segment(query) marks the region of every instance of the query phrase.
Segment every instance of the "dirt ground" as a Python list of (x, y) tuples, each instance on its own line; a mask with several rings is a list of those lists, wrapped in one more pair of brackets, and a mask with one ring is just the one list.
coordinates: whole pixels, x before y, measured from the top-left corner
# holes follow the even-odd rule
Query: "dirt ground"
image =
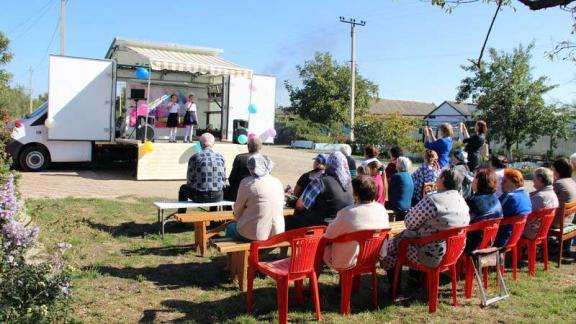
[[(36, 173), (22, 173), (19, 187), (24, 198), (61, 198), (72, 197), (113, 199), (135, 197), (156, 197), (170, 199), (176, 199), (179, 188), (185, 181), (136, 181), (133, 175), (133, 169), (126, 167), (95, 168), (85, 165), (56, 165), (48, 171)], [(277, 146), (264, 146), (262, 153), (268, 155), (275, 163), (273, 174), (281, 180), (283, 184), (294, 186), (299, 176), (310, 169), (315, 153), (303, 150), (298, 150)]]
[[(64, 198), (69, 197), (119, 199), (154, 197), (176, 200), (179, 188), (185, 181), (136, 181), (133, 175), (133, 169), (128, 167), (95, 167), (73, 164), (75, 165), (57, 165), (46, 172), (32, 173), (21, 173), (20, 190), (24, 198)], [(312, 151), (291, 149), (281, 146), (264, 146), (262, 153), (268, 155), (275, 163), (273, 175), (279, 178), (283, 184), (294, 186), (300, 175), (312, 168), (312, 160), (316, 154)], [(532, 181), (526, 181), (525, 185), (529, 192), (533, 190)]]

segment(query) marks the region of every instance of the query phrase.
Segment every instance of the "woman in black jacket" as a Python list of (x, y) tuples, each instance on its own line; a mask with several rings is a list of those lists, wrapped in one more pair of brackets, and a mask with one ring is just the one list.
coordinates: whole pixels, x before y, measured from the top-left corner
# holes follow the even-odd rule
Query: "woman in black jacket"
[(463, 123), (460, 124), (461, 131), (464, 137), (463, 142), (465, 146), (464, 151), (467, 152), (468, 166), (469, 170), (473, 172), (479, 167), (480, 161), (480, 153), (486, 139), (485, 138), (487, 130), (487, 126), (486, 122), (480, 120), (476, 122), (475, 127), (475, 135), (470, 136), (467, 129)]

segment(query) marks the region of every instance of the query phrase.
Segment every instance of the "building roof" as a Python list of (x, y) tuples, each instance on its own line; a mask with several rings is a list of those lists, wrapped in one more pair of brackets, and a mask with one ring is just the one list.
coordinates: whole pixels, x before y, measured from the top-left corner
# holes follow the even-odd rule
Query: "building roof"
[(453, 107), (455, 109), (463, 115), (465, 116), (469, 116), (473, 114), (476, 109), (477, 105), (476, 104), (468, 103), (460, 103), (452, 101), (446, 101), (446, 103)]
[(137, 63), (145, 62), (152, 70), (162, 71), (163, 70), (184, 72), (217, 75), (240, 75), (249, 78), (252, 76), (252, 70), (247, 69), (233, 63), (220, 58), (219, 54), (223, 52), (221, 49), (216, 49), (201, 47), (193, 47), (176, 44), (151, 42), (147, 41), (138, 41), (115, 38), (106, 54), (106, 58), (111, 59), (116, 59), (119, 65), (137, 65)]
[(432, 103), (426, 103), (422, 102), (401, 100), (383, 99), (378, 99), (371, 104), (369, 108), (370, 113), (373, 114), (380, 115), (397, 113), (404, 116), (425, 117), (437, 107)]

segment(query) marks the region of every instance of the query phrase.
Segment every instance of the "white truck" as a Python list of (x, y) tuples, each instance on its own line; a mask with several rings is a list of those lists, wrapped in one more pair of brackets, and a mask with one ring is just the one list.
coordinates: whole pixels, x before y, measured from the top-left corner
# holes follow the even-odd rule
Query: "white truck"
[[(191, 144), (172, 144), (156, 142), (154, 152), (144, 156), (139, 149), (142, 144), (132, 131), (136, 126), (129, 124), (135, 101), (144, 100), (149, 96), (151, 101), (171, 93), (178, 93), (181, 100), (194, 91), (197, 99), (198, 131), (211, 131), (225, 143), (237, 142), (239, 135), (250, 131), (258, 136), (274, 128), (276, 79), (272, 76), (256, 75), (252, 71), (223, 60), (217, 56), (222, 50), (189, 47), (180, 45), (120, 40), (115, 38), (105, 59), (97, 59), (50, 55), (48, 103), (41, 105), (35, 112), (13, 123), (12, 139), (7, 148), (16, 166), (25, 171), (41, 171), (53, 162), (90, 162), (100, 157), (137, 161), (137, 179), (173, 179), (185, 177), (186, 157), (190, 154)], [(154, 122), (155, 139), (162, 139), (167, 130), (159, 113)], [(149, 80), (141, 80), (134, 76), (135, 69), (146, 65), (150, 70), (150, 86), (146, 86)], [(140, 177), (140, 172), (147, 173), (142, 168), (164, 169), (152, 178)], [(119, 120), (124, 120), (128, 126), (117, 133), (115, 124)], [(249, 105), (255, 105), (259, 108), (257, 114), (249, 113)], [(274, 138), (268, 137), (265, 142), (272, 143)], [(147, 164), (153, 157), (157, 158), (153, 163)], [(230, 148), (230, 156), (237, 150)], [(178, 133), (183, 134), (185, 129), (180, 128)]]
[(12, 139), (7, 147), (7, 151), (12, 157), (16, 166), (26, 171), (38, 171), (44, 169), (50, 162), (87, 162), (92, 161), (97, 143), (102, 145), (114, 144), (114, 112), (115, 108), (116, 66), (114, 60), (93, 59), (58, 56), (51, 56), (49, 72), (49, 100), (28, 116), (15, 122), (12, 132)]

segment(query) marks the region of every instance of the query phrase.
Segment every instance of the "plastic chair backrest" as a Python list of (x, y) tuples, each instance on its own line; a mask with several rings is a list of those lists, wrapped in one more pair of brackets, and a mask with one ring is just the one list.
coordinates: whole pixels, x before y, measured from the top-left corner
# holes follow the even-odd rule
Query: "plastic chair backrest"
[(548, 236), (548, 232), (554, 220), (555, 216), (556, 208), (546, 208), (535, 211), (528, 215), (527, 222), (531, 221), (535, 219), (540, 219), (540, 226), (537, 234), (535, 239), (544, 239)]
[(468, 233), (476, 231), (482, 231), (482, 240), (478, 245), (477, 249), (484, 249), (492, 246), (494, 242), (497, 235), (501, 219), (497, 218), (495, 219), (490, 219), (478, 222), (468, 226), (467, 231)]
[(466, 235), (467, 231), (465, 226), (461, 228), (455, 228), (440, 232), (442, 233), (446, 241), (446, 252), (442, 261), (439, 267), (448, 266), (455, 264), (458, 260), (462, 253), (466, 244)]
[(373, 230), (364, 230), (342, 235), (332, 240), (332, 243), (343, 243), (356, 241), (359, 245), (359, 254), (354, 269), (372, 268), (375, 265), (384, 241), (387, 237), (390, 229), (375, 229)]
[(291, 254), (290, 273), (308, 273), (314, 269), (314, 264), (319, 243), (323, 236), (325, 228), (317, 227), (311, 227), (292, 231), (290, 232), (294, 232), (293, 236), (289, 238), (291, 245)]
[(520, 216), (515, 216), (502, 219), (500, 223), (500, 227), (510, 225), (512, 226), (512, 231), (510, 237), (507, 242), (506, 247), (511, 248), (515, 246), (521, 237), (527, 220), (527, 215), (518, 215)]

